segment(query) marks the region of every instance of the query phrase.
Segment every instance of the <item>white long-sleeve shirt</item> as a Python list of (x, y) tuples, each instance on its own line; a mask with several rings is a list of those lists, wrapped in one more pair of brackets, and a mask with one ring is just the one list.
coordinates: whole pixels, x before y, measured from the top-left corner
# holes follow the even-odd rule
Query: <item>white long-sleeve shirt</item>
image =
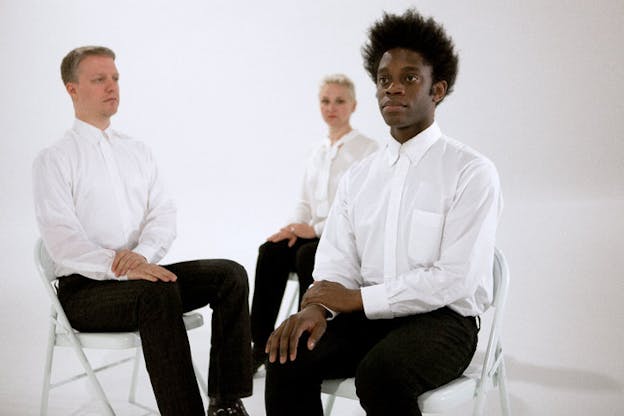
[(148, 262), (155, 263), (164, 257), (176, 235), (176, 210), (173, 202), (166, 193), (156, 165), (148, 148), (142, 143), (117, 132), (110, 128), (104, 131), (76, 119), (72, 129), (67, 132), (64, 138), (38, 155), (33, 164), (33, 186), (36, 217), (42, 239), (55, 265), (55, 275), (62, 276), (77, 273), (93, 279), (125, 279), (126, 275), (116, 278), (110, 267), (117, 251), (128, 249), (144, 256)]
[(313, 227), (317, 236), (321, 235), (341, 177), (351, 165), (377, 150), (377, 142), (366, 137), (354, 129), (332, 144), (328, 138), (316, 149), (307, 161), (300, 198), (296, 206), (292, 221), (296, 223), (305, 223)]
[(369, 157), (345, 174), (341, 182), (316, 254), (314, 279), (336, 281), (351, 289), (361, 289), (365, 315), (371, 319), (382, 319), (421, 313), (447, 306), (465, 316), (478, 316), (489, 306), (492, 296), (492, 268), (497, 224), (502, 205), (499, 180), (496, 168), (488, 159), (466, 146), (441, 134), (438, 124), (434, 124), (402, 145), (393, 139), (389, 140), (385, 148)]

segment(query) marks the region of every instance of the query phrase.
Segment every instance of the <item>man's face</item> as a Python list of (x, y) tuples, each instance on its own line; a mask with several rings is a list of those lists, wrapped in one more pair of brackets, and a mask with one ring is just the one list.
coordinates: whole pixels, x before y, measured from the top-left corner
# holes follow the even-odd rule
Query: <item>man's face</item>
[(432, 68), (418, 52), (402, 48), (396, 48), (385, 52), (380, 61), (377, 72), (376, 93), (380, 110), (385, 121), (391, 128), (391, 133), (395, 139), (402, 143), (424, 130), (433, 122), (436, 103), (441, 100), (446, 92), (446, 81), (441, 81), (432, 85)]
[(73, 100), (77, 118), (103, 128), (107, 127), (110, 121), (110, 117), (116, 113), (119, 105), (119, 88), (118, 84), (119, 74), (115, 65), (113, 58), (106, 56), (88, 56), (79, 63), (77, 74), (77, 82), (69, 82), (66, 87)]
[(319, 93), (320, 110), (324, 121), (331, 127), (342, 127), (349, 124), (350, 117), (354, 110), (356, 104), (347, 87), (334, 83), (328, 83), (323, 86)]

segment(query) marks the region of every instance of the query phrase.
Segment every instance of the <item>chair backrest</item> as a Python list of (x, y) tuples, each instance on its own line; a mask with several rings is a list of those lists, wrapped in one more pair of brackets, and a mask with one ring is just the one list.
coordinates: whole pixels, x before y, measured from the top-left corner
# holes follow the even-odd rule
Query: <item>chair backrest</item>
[(51, 305), (51, 312), (50, 317), (63, 327), (67, 332), (71, 332), (71, 326), (68, 319), (58, 298), (55, 285), (57, 278), (54, 273), (54, 263), (48, 253), (42, 240), (38, 238), (34, 248), (34, 261), (38, 272), (42, 280), (45, 290), (49, 297)]
[(479, 396), (484, 392), (486, 383), (489, 383), (496, 370), (500, 363), (499, 356), (501, 352), (501, 340), (502, 324), (504, 309), (506, 304), (509, 284), (509, 269), (505, 258), (502, 252), (496, 248), (494, 253), (493, 272), (493, 299), (492, 306), (494, 309), (494, 313), (485, 354), (481, 375), (477, 389), (477, 396)]
[(494, 284), (493, 293), (493, 306), (497, 308), (502, 307), (506, 304), (509, 281), (509, 272), (507, 263), (503, 254), (497, 247), (494, 254), (493, 271), (493, 280)]
[(35, 245), (34, 250), (34, 258), (39, 274), (43, 278), (50, 283), (58, 278), (54, 274), (54, 263), (48, 253), (42, 240), (38, 239)]

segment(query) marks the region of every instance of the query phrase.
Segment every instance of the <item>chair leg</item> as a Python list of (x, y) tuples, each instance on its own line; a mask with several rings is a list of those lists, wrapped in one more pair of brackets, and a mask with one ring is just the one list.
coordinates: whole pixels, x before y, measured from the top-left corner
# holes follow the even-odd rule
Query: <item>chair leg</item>
[(501, 404), (502, 416), (511, 416), (511, 410), (508, 392), (507, 385), (506, 370), (504, 360), (501, 360), (499, 367), (497, 376), (498, 380), (499, 395)]
[(477, 389), (474, 406), (473, 411), (473, 416), (482, 416), (484, 413), (486, 395), (485, 391), (487, 387), (480, 383), (480, 386), (477, 387)]
[(324, 414), (327, 416), (331, 416), (336, 397), (334, 394), (328, 394), (328, 398), (325, 404)]
[(136, 393), (138, 381), (138, 376), (139, 368), (142, 358), (142, 347), (138, 346), (136, 349), (131, 380), (128, 401), (133, 404), (136, 404)]
[(115, 414), (110, 403), (105, 394), (104, 391), (83, 351), (78, 341), (73, 333), (69, 334), (69, 336), (72, 340), (72, 346), (78, 358), (84, 369), (97, 397), (100, 401), (102, 405), (104, 413), (108, 416), (115, 416)]
[(41, 402), (40, 407), (40, 415), (43, 416), (47, 415), (50, 388), (51, 372), (53, 359), (54, 347), (56, 332), (56, 326), (54, 322), (51, 322), (49, 332), (48, 342), (46, 356), (46, 360), (44, 370), (44, 378), (43, 382)]
[(287, 311), (288, 315), (286, 316), (289, 316), (296, 313), (298, 309), (297, 301), (298, 299), (298, 288), (296, 288), (295, 292), (292, 297), (289, 303), (289, 305)]
[(208, 393), (207, 386), (206, 382), (201, 373), (197, 367), (194, 361), (192, 361), (192, 363), (195, 375), (201, 391), (206, 399), (207, 401), (208, 399)]

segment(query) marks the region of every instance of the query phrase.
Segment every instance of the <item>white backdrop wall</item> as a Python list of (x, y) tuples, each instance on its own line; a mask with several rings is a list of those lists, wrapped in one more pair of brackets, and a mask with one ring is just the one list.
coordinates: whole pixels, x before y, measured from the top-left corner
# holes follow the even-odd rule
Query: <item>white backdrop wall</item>
[(624, 71), (624, 2), (620, 1), (428, 1), (199, 1), (0, 1), (0, 228), (1, 272), (0, 415), (9, 402), (38, 396), (47, 306), (35, 276), (30, 252), (37, 233), (32, 207), (30, 169), (36, 151), (56, 141), (72, 123), (73, 111), (59, 76), (60, 60), (72, 47), (100, 43), (115, 50), (121, 77), (121, 106), (113, 126), (150, 144), (179, 206), (179, 236), (166, 261), (203, 257), (228, 257), (241, 262), (253, 278), (257, 246), (288, 219), (300, 185), (303, 161), (325, 132), (316, 101), (318, 82), (326, 73), (345, 72), (357, 83), (358, 107), (351, 124), (382, 143), (388, 132), (376, 108), (373, 85), (363, 69), (360, 52), (368, 27), (385, 11), (400, 12), (410, 5), (442, 22), (455, 40), (460, 56), (460, 71), (455, 90), (438, 109), (437, 118), (445, 132), (487, 154), (499, 168), (507, 206), (499, 229), (499, 245), (509, 257), (513, 280), (505, 331), (514, 409), (521, 415), (566, 414), (624, 414), (623, 312), (624, 287), (618, 261), (624, 248), (624, 107), (622, 103)]

